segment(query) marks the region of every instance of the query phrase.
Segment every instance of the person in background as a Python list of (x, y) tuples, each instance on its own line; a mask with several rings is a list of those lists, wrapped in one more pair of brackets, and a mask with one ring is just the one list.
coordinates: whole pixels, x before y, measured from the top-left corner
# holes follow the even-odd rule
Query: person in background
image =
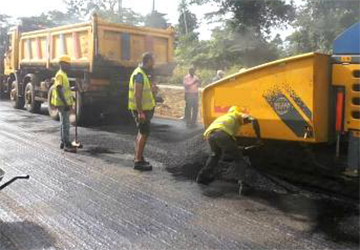
[(52, 94), (51, 103), (52, 105), (56, 106), (59, 112), (61, 125), (61, 137), (60, 148), (67, 152), (75, 152), (76, 148), (71, 145), (70, 138), (70, 111), (72, 108), (74, 102), (72, 93), (70, 88), (70, 84), (68, 78), (68, 73), (70, 69), (71, 65), (71, 61), (69, 55), (62, 55), (59, 60), (60, 69), (57, 73), (55, 77), (55, 87)]
[(189, 68), (189, 74), (187, 74), (184, 78), (185, 100), (185, 110), (184, 119), (186, 123), (187, 127), (195, 127), (197, 124), (198, 111), (199, 93), (199, 87), (201, 86), (201, 82), (197, 76), (195, 74), (195, 69), (196, 68), (193, 67)]
[(225, 73), (224, 71), (220, 70), (219, 71), (218, 69), (217, 74), (212, 80), (212, 82), (215, 82), (220, 80), (224, 77)]
[(128, 108), (131, 112), (134, 118), (138, 131), (135, 143), (134, 169), (141, 171), (152, 171), (152, 165), (144, 159), (143, 154), (150, 131), (150, 123), (154, 113), (155, 103), (154, 92), (156, 92), (157, 88), (155, 84), (151, 84), (150, 78), (154, 79), (152, 74), (155, 61), (152, 53), (146, 52), (142, 58), (142, 64), (134, 70), (130, 78), (129, 87), (129, 99)]
[(241, 152), (238, 148), (237, 143), (235, 138), (236, 134), (242, 125), (252, 123), (257, 139), (256, 144), (261, 145), (260, 134), (260, 127), (258, 121), (253, 117), (247, 114), (243, 113), (239, 107), (234, 106), (229, 109), (228, 113), (217, 118), (207, 129), (204, 134), (204, 138), (208, 141), (211, 149), (211, 153), (204, 167), (202, 168), (197, 176), (196, 181), (198, 183), (207, 185), (214, 180), (215, 171), (221, 157), (224, 152), (228, 153), (235, 161), (240, 174), (239, 184), (240, 188), (239, 192), (246, 192), (250, 186), (244, 181), (245, 171), (248, 165)]

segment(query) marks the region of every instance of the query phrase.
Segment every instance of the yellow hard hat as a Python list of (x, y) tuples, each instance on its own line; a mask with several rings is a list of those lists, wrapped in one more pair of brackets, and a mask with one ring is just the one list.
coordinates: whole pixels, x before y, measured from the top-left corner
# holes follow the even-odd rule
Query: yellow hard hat
[(71, 60), (69, 56), (67, 55), (62, 55), (59, 59), (59, 63), (62, 62), (70, 64), (71, 62)]
[(237, 106), (233, 106), (227, 111), (230, 113), (236, 113), (234, 114), (243, 118), (248, 118), (249, 116), (248, 114), (244, 113), (244, 109)]
[(231, 108), (227, 111), (230, 113), (234, 112), (237, 113), (242, 113), (242, 109), (241, 108), (236, 106), (231, 106), (233, 107), (229, 107)]

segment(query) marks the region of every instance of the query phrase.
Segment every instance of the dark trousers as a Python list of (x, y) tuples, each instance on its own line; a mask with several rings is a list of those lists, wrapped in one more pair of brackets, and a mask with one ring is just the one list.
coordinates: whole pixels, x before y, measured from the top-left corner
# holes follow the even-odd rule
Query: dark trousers
[(246, 169), (248, 166), (242, 155), (241, 151), (238, 149), (237, 144), (228, 134), (220, 130), (216, 130), (209, 135), (208, 142), (210, 146), (211, 150), (211, 154), (206, 163), (206, 164), (201, 170), (199, 174), (202, 177), (206, 177), (210, 178), (213, 177), (219, 161), (223, 153), (225, 152), (231, 156), (235, 161), (238, 169), (239, 179), (240, 181), (244, 181), (245, 173)]
[(185, 109), (185, 116), (184, 114), (185, 120), (187, 125), (193, 125), (197, 123), (198, 111), (198, 93), (185, 93), (185, 100), (186, 104)]

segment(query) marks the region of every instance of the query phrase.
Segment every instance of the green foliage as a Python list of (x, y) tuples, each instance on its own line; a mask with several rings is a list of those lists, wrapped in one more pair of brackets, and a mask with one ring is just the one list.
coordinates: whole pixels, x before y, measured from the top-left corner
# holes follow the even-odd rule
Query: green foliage
[[(178, 65), (175, 69), (173, 73), (173, 76), (170, 78), (169, 83), (171, 85), (175, 85), (182, 86), (184, 77), (188, 74), (188, 70), (190, 66), (180, 65)], [(202, 82), (202, 86), (205, 86), (211, 83), (213, 78), (216, 76), (216, 71), (207, 69), (197, 69), (196, 74), (201, 80)]]
[(290, 45), (288, 51), (290, 55), (313, 51), (317, 51), (327, 53), (331, 53), (332, 45), (333, 40), (344, 30), (360, 20), (360, 4), (359, 0), (346, 0), (341, 1), (337, 0), (306, 0), (305, 5), (298, 10), (296, 20), (294, 24), (296, 31), (287, 39)]
[(24, 17), (18, 18), (21, 22), (21, 27), (23, 32), (36, 30), (54, 27), (73, 23), (78, 22), (79, 22), (79, 19), (73, 18), (69, 18), (69, 15), (65, 13), (58, 11), (49, 11), (38, 16)]
[(166, 29), (169, 25), (164, 17), (167, 14), (163, 14), (156, 11), (151, 12), (153, 13), (148, 14), (145, 18), (145, 26), (157, 28)]
[(144, 17), (128, 8), (119, 8), (119, 0), (63, 0), (67, 7), (67, 13), (71, 16), (78, 18), (76, 19), (84, 20), (88, 18), (91, 14), (96, 13), (102, 18), (110, 22), (119, 23), (125, 23), (133, 25), (141, 25), (144, 21)]
[(196, 15), (191, 12), (190, 12), (187, 0), (181, 0), (180, 4), (179, 5), (178, 10), (180, 14), (178, 20), (179, 23), (177, 27), (178, 32), (181, 36), (190, 34), (191, 33), (198, 34), (194, 31), (199, 27), (198, 21)]
[(6, 50), (6, 48), (8, 41), (7, 32), (10, 25), (9, 20), (10, 17), (6, 15), (0, 14), (0, 61), (0, 74), (4, 73), (2, 71), (3, 58), (2, 60), (2, 58)]
[(232, 17), (228, 20), (234, 29), (242, 33), (251, 30), (253, 30), (258, 37), (265, 34), (269, 34), (272, 28), (291, 22), (294, 17), (294, 7), (292, 1), (280, 0), (262, 0), (260, 1), (248, 0), (192, 0), (191, 3), (200, 5), (211, 2), (218, 5), (219, 9), (215, 12), (208, 14), (208, 18), (221, 18), (230, 12)]
[[(175, 85), (182, 86), (184, 77), (188, 74), (188, 70), (190, 66), (186, 65), (178, 65), (175, 69), (172, 76), (167, 83), (171, 85)], [(197, 76), (201, 79), (202, 83), (202, 87), (204, 87), (212, 83), (213, 82), (213, 78), (216, 76), (217, 70), (210, 69), (204, 68), (197, 68), (196, 73)], [(225, 70), (225, 76), (231, 75), (240, 71), (243, 67), (240, 65), (234, 65), (227, 69), (223, 69)]]
[[(294, 15), (294, 9), (292, 3), (284, 0), (265, 0), (261, 1), (245, 0), (213, 0), (209, 1), (201, 0), (192, 0), (190, 3), (199, 5), (210, 2), (217, 4), (219, 10), (207, 16), (213, 20), (221, 20), (222, 26), (213, 30), (211, 39), (208, 41), (198, 41), (197, 35), (194, 31), (198, 26), (196, 18), (192, 20), (194, 29), (189, 33), (184, 32), (184, 28), (185, 22), (180, 22), (184, 17), (184, 13), (180, 12), (177, 43), (176, 57), (181, 65), (194, 65), (202, 69), (208, 69), (213, 70), (230, 68), (234, 65), (244, 65), (247, 67), (256, 65), (276, 59), (282, 54), (281, 40), (278, 36), (272, 41), (269, 36), (270, 29), (276, 26), (289, 23), (292, 19)], [(187, 16), (192, 17), (193, 15), (188, 9), (187, 1), (183, 0), (179, 6), (179, 10), (184, 10), (188, 12)], [(222, 19), (224, 15), (232, 16), (225, 21)]]
[(282, 42), (279, 36), (269, 42), (266, 39), (257, 37), (251, 32), (241, 34), (233, 30), (230, 26), (225, 26), (227, 27), (214, 29), (210, 40), (206, 41), (200, 41), (191, 36), (191, 34), (183, 36), (178, 39), (178, 45), (176, 49), (176, 57), (178, 62), (182, 65), (195, 65), (196, 67), (213, 70), (229, 68), (234, 65), (244, 65), (248, 67), (277, 59), (281, 53), (281, 44)]

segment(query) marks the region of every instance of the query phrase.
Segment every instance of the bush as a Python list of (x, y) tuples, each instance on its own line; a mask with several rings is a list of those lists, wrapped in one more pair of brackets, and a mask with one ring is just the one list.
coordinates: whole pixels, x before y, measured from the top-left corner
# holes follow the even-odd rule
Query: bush
[[(188, 74), (188, 70), (190, 66), (181, 65), (177, 65), (175, 69), (171, 78), (169, 78), (168, 84), (171, 85), (175, 85), (182, 86), (183, 82), (184, 76)], [(216, 76), (216, 70), (206, 69), (197, 69), (196, 71), (196, 75), (201, 79), (203, 87), (208, 85), (208, 84), (212, 83), (212, 79)], [(235, 65), (226, 70), (225, 68), (225, 76), (226, 76), (239, 72), (242, 67), (241, 65)]]

